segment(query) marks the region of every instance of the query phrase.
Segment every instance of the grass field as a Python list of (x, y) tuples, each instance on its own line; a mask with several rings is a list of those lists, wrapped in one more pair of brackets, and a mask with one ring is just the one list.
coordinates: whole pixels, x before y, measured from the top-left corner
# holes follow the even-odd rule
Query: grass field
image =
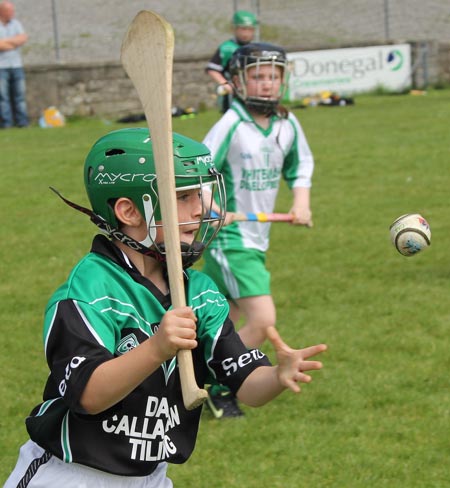
[[(262, 409), (246, 409), (244, 419), (216, 421), (204, 410), (196, 452), (185, 466), (170, 466), (170, 476), (179, 488), (269, 487), (273, 488), (324, 487), (442, 488), (450, 486), (449, 395), (450, 253), (449, 197), (450, 179), (450, 90), (432, 91), (425, 96), (357, 96), (355, 106), (296, 110), (317, 160), (312, 193), (314, 229), (294, 228), (286, 224), (274, 224), (268, 260), (278, 315), (278, 326), (286, 341), (294, 347), (326, 342), (330, 350), (323, 356), (324, 370), (313, 373), (314, 381), (297, 396), (287, 392)], [(43, 309), (50, 294), (65, 278), (72, 265), (88, 251), (95, 228), (86, 217), (65, 206), (47, 187), (52, 184), (71, 200), (87, 205), (82, 180), (83, 159), (96, 137), (119, 126), (104, 120), (73, 121), (64, 128), (0, 131), (1, 170), (0, 207), (3, 236), (0, 251), (0, 284), (3, 348), (0, 358), (0, 482), (4, 481), (15, 462), (19, 446), (27, 439), (23, 418), (40, 400), (47, 373), (41, 340)], [(431, 248), (411, 259), (399, 255), (389, 241), (389, 225), (399, 214), (421, 212), (432, 226)], [(211, 111), (188, 120), (174, 119), (174, 130), (201, 139), (219, 114)], [(283, 185), (276, 210), (287, 211), (290, 203), (289, 193)], [(269, 346), (264, 350), (273, 357)]]

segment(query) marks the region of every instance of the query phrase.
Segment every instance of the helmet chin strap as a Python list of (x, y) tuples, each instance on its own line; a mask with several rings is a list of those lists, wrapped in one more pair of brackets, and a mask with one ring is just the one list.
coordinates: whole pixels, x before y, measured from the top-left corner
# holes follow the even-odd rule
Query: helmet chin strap
[[(193, 241), (191, 245), (185, 242), (180, 243), (181, 247), (181, 251), (182, 263), (183, 269), (186, 269), (193, 265), (201, 256), (205, 248), (205, 246), (202, 242), (198, 241)], [(166, 255), (164, 242), (158, 246), (164, 256)]]
[(147, 193), (142, 196), (142, 202), (144, 210), (145, 215), (145, 219), (148, 231), (147, 237), (142, 241), (140, 241), (141, 244), (149, 249), (155, 242), (156, 236), (156, 229), (154, 217), (154, 210), (151, 198)]
[(244, 103), (248, 108), (268, 117), (272, 115), (276, 114), (276, 108), (279, 102), (278, 99), (266, 99), (254, 97), (247, 97)]
[[(164, 243), (157, 245), (158, 250), (150, 248), (155, 243), (151, 236), (156, 236), (156, 227), (149, 228), (149, 235), (142, 241), (137, 241), (124, 233), (119, 229), (112, 226), (100, 216), (96, 214), (91, 210), (74, 203), (64, 197), (54, 188), (49, 188), (60, 197), (68, 206), (89, 216), (91, 221), (104, 233), (128, 246), (129, 248), (138, 252), (146, 256), (149, 256), (162, 263), (166, 263), (166, 256)], [(180, 251), (182, 256), (183, 269), (190, 267), (200, 258), (205, 247), (203, 243), (196, 241), (190, 244), (181, 241), (181, 247)]]

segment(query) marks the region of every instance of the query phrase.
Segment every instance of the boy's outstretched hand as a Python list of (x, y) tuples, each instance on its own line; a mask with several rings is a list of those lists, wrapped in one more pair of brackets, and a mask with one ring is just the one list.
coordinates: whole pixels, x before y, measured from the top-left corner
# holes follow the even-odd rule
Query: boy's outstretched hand
[(290, 348), (281, 338), (275, 326), (267, 329), (267, 337), (273, 346), (276, 352), (278, 367), (278, 377), (280, 382), (284, 387), (288, 388), (297, 393), (301, 391), (298, 382), (309, 383), (312, 379), (310, 375), (303, 373), (306, 371), (322, 369), (322, 363), (319, 361), (309, 361), (308, 359), (326, 350), (327, 346), (324, 344), (317, 345), (297, 350)]

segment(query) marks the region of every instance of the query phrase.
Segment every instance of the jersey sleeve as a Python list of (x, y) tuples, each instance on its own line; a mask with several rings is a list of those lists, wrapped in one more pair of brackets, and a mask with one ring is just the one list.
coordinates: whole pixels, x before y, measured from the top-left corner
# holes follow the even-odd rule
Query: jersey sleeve
[[(80, 413), (85, 413), (79, 403), (81, 395), (92, 373), (100, 364), (113, 358), (114, 328), (103, 315), (85, 303), (70, 299), (55, 302), (46, 312), (44, 332), (45, 352), (52, 381), (48, 381), (44, 397), (50, 398), (58, 396), (63, 397), (65, 402), (72, 411)], [(91, 323), (96, 323), (95, 330)]]
[(261, 366), (270, 366), (270, 362), (266, 355), (257, 349), (248, 350), (242, 342), (239, 335), (237, 333), (231, 320), (228, 317), (222, 327), (218, 330), (209, 347), (206, 351), (206, 359), (208, 367), (212, 375), (221, 384), (228, 386), (233, 393), (237, 392), (246, 378), (256, 369)]
[(221, 118), (221, 119), (214, 124), (205, 137), (203, 141), (210, 151), (215, 165), (219, 172), (221, 172), (225, 163), (226, 162), (232, 138), (240, 122), (238, 115), (232, 110), (228, 110)]
[(283, 176), (290, 189), (297, 187), (301, 187), (310, 188), (312, 184), (312, 178), (314, 167), (314, 159), (305, 135), (301, 126), (296, 117), (291, 113), (289, 113), (289, 119), (283, 122), (290, 124), (293, 138), (291, 146), (285, 158), (283, 166)]
[(206, 71), (217, 71), (221, 73), (225, 70), (224, 69), (221, 63), (220, 50), (219, 48), (218, 48), (208, 62), (206, 67)]
[(207, 65), (206, 70), (212, 70), (217, 71), (221, 73), (227, 78), (229, 78), (229, 64), (232, 56), (236, 50), (239, 46), (234, 39), (230, 39), (220, 44), (213, 56), (209, 61)]

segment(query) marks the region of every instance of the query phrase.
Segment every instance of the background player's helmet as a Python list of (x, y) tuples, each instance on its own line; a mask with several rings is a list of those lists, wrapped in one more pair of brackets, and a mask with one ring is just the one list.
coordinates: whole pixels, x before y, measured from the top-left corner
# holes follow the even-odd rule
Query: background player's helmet
[[(241, 47), (235, 52), (230, 61), (230, 75), (239, 77), (240, 86), (235, 87), (235, 95), (248, 107), (262, 113), (269, 114), (274, 113), (277, 106), (284, 93), (286, 86), (287, 58), (284, 49), (278, 46), (267, 43), (251, 43)], [(264, 65), (278, 66), (282, 68), (282, 81), (280, 91), (276, 98), (272, 98), (248, 96), (246, 87), (247, 81), (247, 71), (249, 67)]]
[(256, 27), (258, 23), (256, 15), (251, 12), (243, 10), (239, 10), (234, 13), (232, 19), (232, 25), (236, 27)]
[[(119, 223), (116, 218), (113, 207), (116, 199), (126, 197), (133, 201), (147, 222), (148, 236), (141, 244), (148, 248), (154, 248), (163, 256), (164, 246), (155, 242), (156, 228), (162, 225), (156, 173), (152, 149), (152, 141), (147, 128), (133, 128), (114, 131), (100, 138), (94, 145), (87, 156), (84, 169), (85, 186), (93, 211), (115, 229), (119, 228)], [(210, 152), (205, 145), (173, 132), (173, 145), (176, 191), (198, 188), (202, 195), (204, 209), (200, 223), (200, 228), (195, 239), (197, 247), (196, 252), (208, 244), (220, 228), (225, 212), (225, 199), (223, 179), (214, 166)], [(220, 217), (211, 219), (211, 204), (214, 197), (220, 211)], [(182, 246), (184, 256), (195, 251), (188, 246)], [(213, 222), (216, 232), (207, 232)], [(204, 191), (207, 186), (209, 192)]]

